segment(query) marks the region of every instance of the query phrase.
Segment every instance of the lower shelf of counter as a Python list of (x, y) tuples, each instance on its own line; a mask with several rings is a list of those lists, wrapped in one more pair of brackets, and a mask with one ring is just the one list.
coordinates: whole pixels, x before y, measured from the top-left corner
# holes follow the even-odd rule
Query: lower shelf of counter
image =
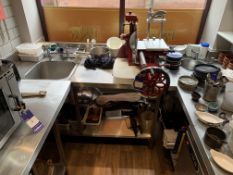
[(145, 139), (149, 139), (151, 138), (151, 134), (149, 133), (142, 133), (138, 132), (138, 134), (136, 137), (133, 131), (130, 127), (130, 125), (126, 119), (107, 119), (101, 121), (100, 125), (85, 125), (85, 129), (82, 132), (82, 134), (78, 134), (78, 129), (67, 129), (70, 128), (76, 128), (73, 126), (65, 128), (67, 130), (63, 132), (72, 135), (79, 135), (97, 137), (104, 137), (123, 138), (130, 138)]
[(133, 131), (130, 127), (130, 124), (124, 119), (107, 119), (109, 120), (104, 120), (100, 125), (96, 126), (86, 126), (85, 130), (83, 131), (83, 135), (89, 136), (93, 136), (110, 137), (128, 137), (132, 138), (132, 137), (136, 138), (147, 139), (151, 138), (151, 134), (147, 133), (138, 133), (138, 135), (136, 137)]

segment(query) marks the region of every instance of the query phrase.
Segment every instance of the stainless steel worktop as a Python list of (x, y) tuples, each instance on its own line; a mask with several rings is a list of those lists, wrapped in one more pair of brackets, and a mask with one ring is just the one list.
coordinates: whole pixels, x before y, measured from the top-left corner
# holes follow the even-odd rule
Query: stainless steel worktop
[(64, 80), (60, 81), (40, 80), (22, 80), (19, 84), (20, 90), (22, 92), (33, 92), (41, 90), (47, 90), (47, 95), (43, 98), (35, 98), (25, 99), (26, 107), (31, 110), (36, 117), (43, 123), (44, 127), (41, 131), (36, 134), (34, 134), (30, 128), (26, 124), (22, 122), (4, 146), (0, 151), (0, 175), (28, 175), (35, 160), (42, 147), (47, 136), (50, 131), (59, 112), (69, 92), (70, 88), (70, 81), (66, 81)]
[[(191, 75), (192, 73), (191, 71), (187, 70), (180, 66), (179, 70), (171, 70), (164, 68), (165, 71), (169, 74), (170, 78), (170, 89), (177, 90), (181, 103), (186, 115), (190, 125), (190, 129), (196, 142), (198, 148), (201, 153), (202, 158), (209, 174), (223, 175), (230, 174), (218, 167), (213, 161), (210, 154), (209, 148), (204, 144), (203, 139), (205, 131), (207, 126), (200, 122), (197, 118), (195, 114), (196, 109), (195, 108), (195, 104), (192, 100), (191, 93), (183, 90), (177, 85), (178, 78), (182, 75)], [(76, 70), (71, 79), (73, 84), (79, 86), (87, 85), (103, 87), (116, 88), (132, 88), (132, 85), (130, 83), (122, 84), (118, 83), (114, 78), (112, 74), (112, 70), (104, 70), (100, 69), (92, 70), (88, 70), (84, 67), (82, 63), (81, 63)], [(228, 152), (223, 145), (223, 152)], [(201, 99), (200, 101), (204, 103), (206, 102)], [(222, 98), (219, 99), (219, 103)]]
[[(199, 121), (195, 115), (195, 110), (194, 103), (191, 99), (191, 94), (183, 90), (179, 87), (177, 85), (178, 78), (182, 75), (190, 75), (193, 73), (181, 67), (179, 70), (171, 70), (164, 68), (165, 71), (169, 74), (171, 82), (170, 83), (170, 88), (178, 91), (179, 98), (180, 100), (188, 120), (190, 124), (190, 129), (192, 133), (199, 150), (201, 153), (203, 161), (204, 159), (205, 164), (208, 169), (209, 174), (224, 175), (229, 174), (225, 171), (224, 171), (215, 164), (211, 158), (209, 150), (203, 142), (203, 138), (205, 131), (207, 127)], [(108, 70), (96, 69), (95, 70), (87, 69), (83, 66), (83, 61), (78, 66), (76, 70), (70, 80), (74, 86), (93, 86), (111, 88), (133, 88), (129, 81), (129, 83), (120, 83), (114, 78), (112, 74), (112, 70)], [(33, 110), (34, 109), (38, 101), (34, 101), (30, 106)], [(33, 158), (31, 162), (36, 159), (35, 158), (38, 153), (36, 151), (34, 156), (33, 154)], [(52, 99), (56, 102), (55, 97), (47, 97), (47, 98)], [(49, 112), (45, 110), (43, 114), (50, 116), (45, 112)], [(30, 167), (30, 166), (26, 168), (28, 172)], [(62, 98), (60, 96), (56, 98)], [(41, 131), (39, 134), (43, 134)], [(40, 138), (44, 138), (41, 135)], [(7, 158), (7, 155), (3, 156)], [(0, 162), (3, 162), (1, 158)], [(52, 91), (52, 86), (50, 88)], [(24, 81), (28, 82), (25, 79)], [(59, 108), (56, 110), (59, 111)]]

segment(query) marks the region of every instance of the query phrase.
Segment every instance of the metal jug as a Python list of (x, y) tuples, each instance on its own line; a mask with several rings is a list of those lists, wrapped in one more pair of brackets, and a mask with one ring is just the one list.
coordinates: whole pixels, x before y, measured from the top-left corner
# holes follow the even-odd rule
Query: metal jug
[(214, 81), (210, 78), (211, 77), (207, 75), (207, 80), (206, 78), (205, 83), (204, 94), (203, 99), (209, 102), (213, 102), (217, 101), (217, 98), (221, 90), (223, 85), (221, 81), (219, 79), (215, 81)]

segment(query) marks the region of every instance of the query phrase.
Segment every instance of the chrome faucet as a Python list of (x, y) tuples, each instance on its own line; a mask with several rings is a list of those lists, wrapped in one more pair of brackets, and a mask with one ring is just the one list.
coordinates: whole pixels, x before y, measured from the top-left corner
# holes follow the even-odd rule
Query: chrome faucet
[(50, 46), (44, 46), (43, 44), (42, 48), (44, 52), (44, 57), (48, 58), (50, 62), (51, 60), (52, 62), (52, 57), (50, 48), (48, 47)]
[(199, 54), (199, 52), (192, 49), (191, 50), (191, 51), (194, 55), (194, 59), (197, 60), (198, 60)]
[(152, 8), (151, 7), (148, 11), (147, 20), (147, 39), (151, 38), (150, 37), (150, 27), (152, 22), (160, 22), (160, 34), (159, 38), (161, 39), (163, 36), (163, 24), (166, 20), (165, 15), (166, 15), (166, 11), (161, 10), (154, 12)]

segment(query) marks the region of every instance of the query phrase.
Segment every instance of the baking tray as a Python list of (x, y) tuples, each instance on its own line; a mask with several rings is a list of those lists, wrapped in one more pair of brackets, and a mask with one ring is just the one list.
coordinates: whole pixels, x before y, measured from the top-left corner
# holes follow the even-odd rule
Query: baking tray
[(83, 123), (81, 124), (90, 125), (100, 125), (103, 111), (104, 110), (100, 107), (98, 107), (94, 105), (89, 105), (86, 110), (85, 114), (81, 122)]

